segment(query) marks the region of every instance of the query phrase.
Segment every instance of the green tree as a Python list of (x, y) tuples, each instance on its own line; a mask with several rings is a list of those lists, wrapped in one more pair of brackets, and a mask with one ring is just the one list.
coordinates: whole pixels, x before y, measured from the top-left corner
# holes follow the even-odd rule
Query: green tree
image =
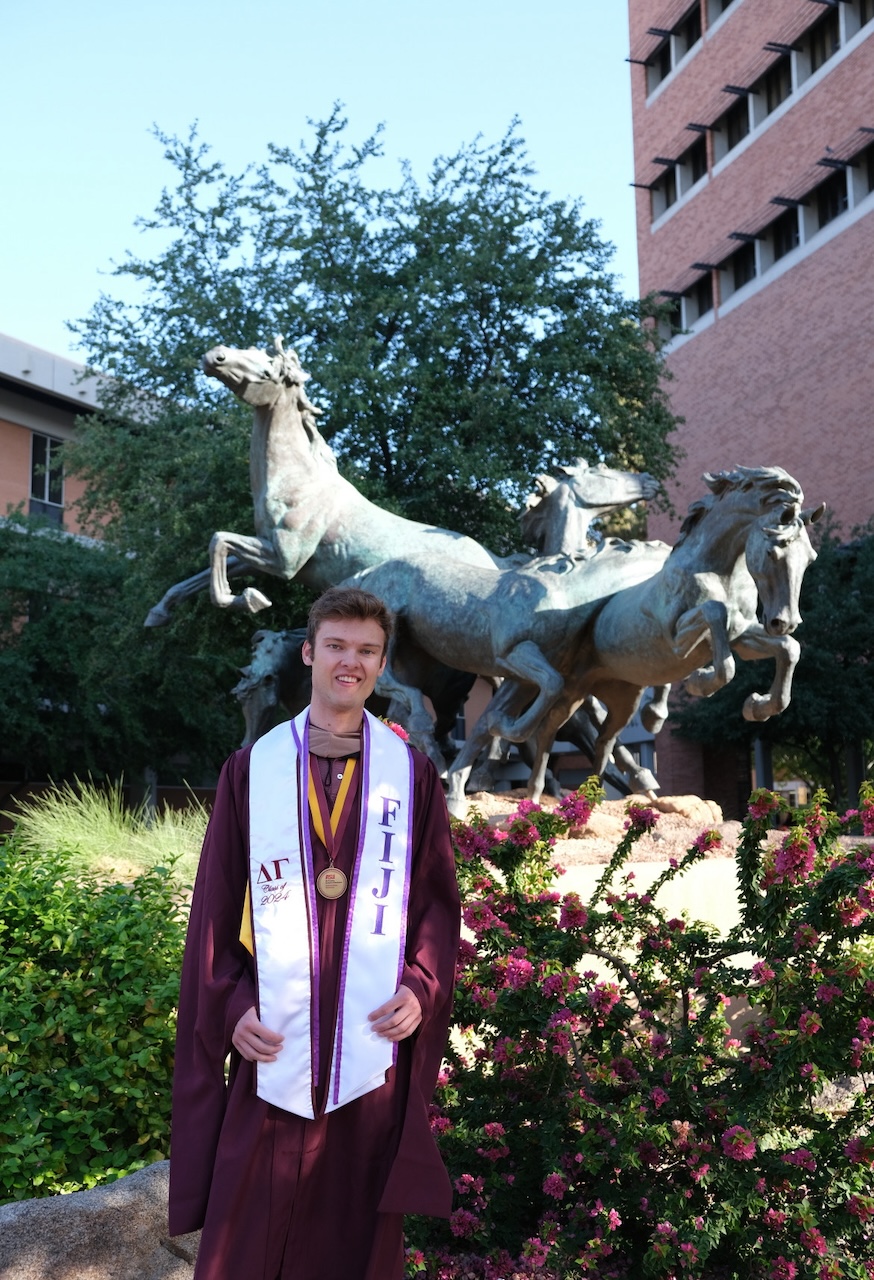
[[(379, 133), (354, 145), (338, 108), (299, 149), (271, 145), (265, 164), (231, 175), (192, 131), (187, 140), (158, 135), (176, 179), (140, 226), (156, 249), (154, 256), (129, 257), (114, 270), (140, 288), (133, 304), (104, 294), (87, 317), (74, 325), (92, 365), (110, 375), (101, 412), (89, 417), (66, 461), (88, 482), (81, 515), (110, 545), (128, 554), (124, 618), (116, 620), (156, 693), (155, 716), (175, 718), (177, 750), (212, 699), (184, 680), (188, 659), (211, 663), (215, 688), (228, 689), (255, 627), (298, 624), (310, 597), (296, 585), (269, 589), (276, 607), (257, 622), (214, 610), (204, 598), (181, 607), (167, 639), (139, 631), (144, 615), (171, 584), (203, 568), (214, 529), (252, 530), (247, 456), (251, 414), (200, 369), (202, 354), (217, 343), (266, 346), (280, 333), (312, 374), (311, 394), (325, 412), (319, 423), (347, 475), (376, 500), (403, 514), (470, 533), (500, 553), (520, 548), (515, 513), (535, 473), (578, 454), (668, 476), (675, 456), (656, 330), (646, 322), (659, 308), (623, 298), (608, 271), (611, 250), (577, 203), (553, 200), (537, 190), (516, 124), (497, 145), (476, 141), (436, 165), (420, 186), (406, 168), (394, 188), (370, 183), (371, 165), (380, 152)], [(234, 743), (221, 732), (213, 738), (216, 762)], [(178, 701), (159, 695), (168, 683)]]
[(191, 777), (214, 766), (217, 747), (231, 749), (242, 723), (228, 693), (234, 668), (228, 656), (210, 648), (214, 635), (197, 623), (207, 604), (198, 604), (179, 629), (184, 641), (166, 632), (145, 632), (141, 625), (142, 582), (136, 560), (119, 552), (110, 542), (92, 545), (19, 511), (0, 523), (0, 682), (4, 736), (2, 758), (23, 768), (27, 778), (138, 775), (148, 766), (159, 767), (165, 779)]
[(802, 646), (789, 707), (781, 715), (758, 725), (742, 719), (742, 702), (753, 689), (765, 689), (773, 676), (772, 662), (738, 663), (735, 679), (710, 699), (690, 699), (672, 720), (682, 736), (706, 743), (736, 743), (750, 748), (757, 736), (772, 747), (776, 767), (825, 787), (834, 800), (846, 800), (854, 789), (847, 764), (860, 750), (869, 769), (874, 747), (874, 643), (869, 604), (874, 588), (874, 522), (845, 544), (833, 523), (818, 538), (818, 558), (805, 574), (801, 597), (802, 624), (796, 635)]

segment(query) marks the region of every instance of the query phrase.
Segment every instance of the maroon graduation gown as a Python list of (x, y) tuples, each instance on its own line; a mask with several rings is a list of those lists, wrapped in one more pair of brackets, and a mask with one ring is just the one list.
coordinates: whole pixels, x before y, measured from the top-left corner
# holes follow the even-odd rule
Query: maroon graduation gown
[[(413, 851), (403, 983), (418, 995), (424, 1020), (415, 1034), (399, 1044), (397, 1061), (385, 1085), (325, 1116), (306, 1121), (256, 1097), (253, 1066), (231, 1048), (231, 1035), (238, 1019), (257, 1001), (252, 960), (238, 938), (248, 870), (248, 748), (232, 755), (223, 769), (197, 875), (182, 975), (174, 1078), (170, 1198), (170, 1234), (203, 1229), (196, 1280), (400, 1280), (403, 1274), (402, 1214), (409, 1212), (448, 1216), (452, 1189), (430, 1131), (427, 1112), (445, 1046), (459, 933), (459, 902), (444, 799), (434, 765), (414, 750)], [(331, 902), (319, 899), (321, 957), (320, 1024), (329, 1038), (334, 1020), (347, 897)], [(350, 876), (356, 843), (356, 820), (348, 822), (335, 862)], [(224, 1061), (231, 1054), (228, 1084), (224, 1081)], [(321, 1062), (331, 1061), (323, 1041)]]

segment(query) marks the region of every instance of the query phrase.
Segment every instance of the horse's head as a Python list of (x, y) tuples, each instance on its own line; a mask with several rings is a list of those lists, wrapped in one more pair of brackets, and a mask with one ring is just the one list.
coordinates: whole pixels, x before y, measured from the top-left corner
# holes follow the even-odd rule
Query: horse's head
[(589, 532), (589, 524), (600, 515), (619, 507), (656, 496), (659, 483), (651, 475), (619, 471), (601, 464), (591, 467), (583, 458), (574, 458), (570, 465), (557, 467), (558, 477), (543, 474), (535, 478), (535, 490), (528, 498), (520, 519), (523, 536), (542, 555), (584, 553), (589, 543), (594, 543)]
[(659, 492), (659, 482), (649, 474), (618, 470), (601, 463), (590, 467), (583, 458), (573, 458), (570, 465), (557, 468), (564, 478), (558, 483), (566, 483), (578, 505), (603, 511), (654, 498)]
[(787, 501), (778, 508), (771, 510), (752, 525), (746, 543), (746, 565), (756, 584), (761, 605), (762, 623), (768, 634), (774, 636), (791, 634), (801, 622), (799, 607), (800, 594), (804, 573), (816, 557), (807, 533), (807, 526), (820, 518), (825, 510), (825, 503), (814, 509), (801, 510), (799, 502)]
[(310, 377), (302, 368), (296, 353), (292, 350), (285, 351), (281, 337), (274, 340), (273, 354), (266, 353), (258, 348), (236, 349), (220, 345), (213, 348), (203, 357), (203, 369), (206, 374), (219, 380), (239, 398), (253, 407), (272, 405), (285, 390), (292, 389), (297, 393), (298, 409), (318, 414), (322, 412), (310, 403), (303, 389), (305, 381)]

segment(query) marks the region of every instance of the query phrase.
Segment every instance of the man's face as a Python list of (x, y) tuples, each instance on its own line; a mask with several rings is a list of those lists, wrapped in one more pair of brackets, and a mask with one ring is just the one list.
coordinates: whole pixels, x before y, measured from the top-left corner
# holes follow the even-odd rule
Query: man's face
[(312, 713), (314, 722), (326, 728), (336, 727), (330, 722), (337, 716), (347, 716), (351, 713), (360, 713), (385, 665), (385, 635), (380, 625), (373, 619), (329, 619), (320, 623), (313, 646), (304, 641), (302, 652), (303, 662), (312, 667)]

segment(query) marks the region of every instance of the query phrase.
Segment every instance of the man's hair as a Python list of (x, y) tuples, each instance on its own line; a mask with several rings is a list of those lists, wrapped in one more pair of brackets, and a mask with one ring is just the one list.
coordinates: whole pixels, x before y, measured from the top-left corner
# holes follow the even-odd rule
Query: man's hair
[(332, 587), (327, 590), (315, 601), (310, 610), (307, 625), (306, 640), (310, 647), (314, 646), (317, 632), (321, 624), (330, 619), (355, 620), (375, 620), (382, 629), (385, 636), (384, 653), (392, 636), (394, 624), (393, 615), (386, 605), (375, 594), (353, 587)]

